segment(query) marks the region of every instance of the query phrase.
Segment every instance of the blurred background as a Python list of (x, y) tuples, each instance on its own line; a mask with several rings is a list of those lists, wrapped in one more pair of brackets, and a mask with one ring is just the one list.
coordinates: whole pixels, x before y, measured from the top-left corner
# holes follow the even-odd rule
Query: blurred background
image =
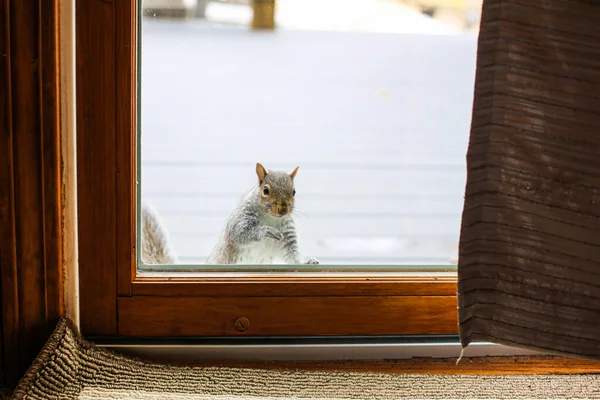
[(453, 266), (456, 260), (466, 172), (465, 161), (470, 125), (481, 0), (276, 0), (143, 0), (141, 34), (141, 177), (142, 199), (153, 204), (162, 216), (181, 264), (202, 264), (209, 255), (228, 217), (246, 191), (256, 184), (255, 163), (260, 162), (268, 168), (288, 171), (300, 165), (296, 181), (296, 219), (302, 256), (314, 256), (329, 264)]

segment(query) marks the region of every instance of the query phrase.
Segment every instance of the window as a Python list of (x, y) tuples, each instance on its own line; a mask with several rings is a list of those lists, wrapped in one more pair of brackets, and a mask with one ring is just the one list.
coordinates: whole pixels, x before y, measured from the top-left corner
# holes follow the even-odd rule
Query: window
[[(384, 33), (349, 36), (347, 32), (330, 33), (319, 39), (318, 32), (309, 30), (287, 33), (250, 33), (247, 28), (209, 27), (194, 21), (143, 20), (134, 0), (115, 3), (78, 1), (77, 20), (78, 66), (78, 157), (82, 330), (86, 335), (139, 337), (274, 336), (358, 336), (456, 333), (456, 278), (450, 260), (458, 239), (464, 179), (464, 164), (475, 63), (476, 35), (405, 35)], [(293, 159), (307, 160), (305, 168), (299, 160), (298, 194), (319, 208), (319, 196), (331, 195), (314, 218), (307, 218), (298, 226), (303, 256), (324, 256), (322, 265), (298, 267), (204, 268), (198, 263), (205, 257), (236, 201), (254, 180), (252, 165), (258, 160), (276, 169), (294, 168)], [(185, 263), (174, 266), (138, 266), (136, 228), (139, 203), (146, 198), (158, 207)], [(259, 160), (260, 148), (242, 128), (264, 141), (266, 132), (290, 132), (282, 138), (294, 141), (280, 158), (268, 152)], [(421, 85), (453, 92), (461, 115), (455, 114), (444, 97), (427, 98), (420, 89)], [(193, 116), (203, 119), (212, 130), (189, 142), (181, 134), (193, 130)], [(219, 10), (244, 10), (240, 5), (209, 3), (202, 21), (219, 18)], [(343, 75), (344, 66), (357, 61), (356, 50), (372, 58), (357, 75)], [(251, 56), (258, 50), (276, 65), (268, 76), (257, 71), (272, 64)], [(388, 194), (378, 214), (371, 205), (382, 189)], [(440, 75), (425, 75), (424, 68), (433, 63), (444, 66)], [(302, 60), (309, 62), (312, 75), (299, 67), (290, 79), (291, 67)], [(415, 75), (414, 81), (394, 70), (404, 62)], [(206, 225), (193, 233), (202, 244), (193, 250), (189, 226)], [(262, 103), (250, 104), (251, 94), (259, 90), (267, 94)], [(216, 183), (208, 170), (226, 176), (226, 190)], [(357, 237), (357, 218), (363, 218), (369, 234)], [(164, 51), (179, 52), (179, 57), (202, 57), (203, 62), (189, 63)], [(285, 97), (294, 97), (304, 114), (285, 104)], [(239, 145), (227, 155), (222, 150), (229, 145), (211, 135)], [(304, 83), (282, 90), (282, 82), (291, 82), (293, 77)], [(447, 53), (430, 52), (424, 58), (420, 49), (437, 47)], [(275, 106), (282, 119), (264, 120)], [(310, 82), (314, 79), (328, 85), (329, 94)], [(234, 94), (230, 102), (223, 92), (225, 82)], [(207, 95), (199, 102), (197, 91), (203, 86)], [(302, 149), (311, 146), (316, 154), (305, 155)], [(338, 237), (340, 231), (349, 232), (351, 240)], [(200, 189), (213, 197), (194, 197)], [(138, 37), (142, 38), (142, 54), (137, 53)], [(334, 55), (327, 50), (336, 45), (341, 50)], [(339, 190), (345, 190), (343, 200), (335, 200)], [(136, 80), (141, 75), (141, 98)], [(178, 98), (176, 90), (190, 90)], [(388, 49), (373, 46), (380, 40)], [(141, 171), (141, 198), (137, 191)], [(418, 129), (401, 135), (406, 127)], [(442, 237), (447, 245), (435, 247)], [(178, 35), (191, 40), (184, 45)], [(137, 115), (140, 98), (142, 118)], [(356, 136), (350, 140), (344, 129)], [(276, 45), (279, 53), (267, 50)], [(400, 57), (391, 50), (404, 51)]]
[(141, 21), (140, 73), (141, 81), (141, 155), (138, 169), (141, 200), (155, 205), (167, 228), (177, 257), (177, 266), (140, 265), (140, 270), (202, 270), (221, 233), (227, 219), (249, 187), (256, 186), (255, 162), (260, 161), (268, 168), (290, 171), (298, 165), (295, 220), (299, 233), (300, 249), (305, 256), (315, 256), (330, 269), (385, 269), (454, 270), (465, 180), (465, 159), (472, 102), (477, 33), (439, 21), (401, 4), (369, 0), (342, 6), (332, 0), (316, 3), (285, 0), (278, 2), (276, 31), (266, 33), (249, 29), (252, 16), (251, 2), (209, 2), (201, 18), (173, 19), (157, 18), (157, 9), (146, 10)]

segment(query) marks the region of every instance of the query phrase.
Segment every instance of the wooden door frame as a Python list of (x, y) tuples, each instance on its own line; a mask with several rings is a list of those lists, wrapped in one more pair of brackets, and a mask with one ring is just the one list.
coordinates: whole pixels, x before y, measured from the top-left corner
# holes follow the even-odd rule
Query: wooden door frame
[(81, 325), (82, 332), (102, 336), (117, 335), (117, 293), (129, 294), (131, 290), (131, 275), (120, 276), (125, 271), (132, 271), (135, 265), (135, 201), (132, 182), (135, 182), (135, 163), (134, 144), (136, 128), (136, 85), (134, 80), (136, 48), (135, 32), (131, 22), (136, 14), (136, 1), (131, 0), (114, 2), (76, 0), (77, 84), (77, 120), (78, 138), (77, 142), (79, 253), (79, 265)]
[(64, 224), (67, 202), (62, 177), (65, 172), (62, 155), (61, 131), (65, 129), (61, 116), (65, 91), (61, 91), (60, 21), (58, 0), (45, 0), (34, 2), (0, 0), (0, 233), (0, 266), (2, 313), (2, 357), (3, 383), (9, 387), (14, 386), (41, 348), (65, 309), (64, 282)]
[[(312, 336), (422, 334), (457, 334), (456, 277), (390, 277), (325, 276), (293, 278), (281, 276), (270, 277), (244, 276), (234, 280), (216, 276), (149, 277), (136, 275), (136, 142), (137, 120), (136, 88), (137, 58), (137, 6), (134, 0), (114, 2), (78, 0), (77, 20), (78, 166), (81, 327), (84, 334), (95, 336), (143, 336), (162, 337), (185, 336)], [(236, 319), (244, 317), (250, 319), (250, 329), (236, 329)]]

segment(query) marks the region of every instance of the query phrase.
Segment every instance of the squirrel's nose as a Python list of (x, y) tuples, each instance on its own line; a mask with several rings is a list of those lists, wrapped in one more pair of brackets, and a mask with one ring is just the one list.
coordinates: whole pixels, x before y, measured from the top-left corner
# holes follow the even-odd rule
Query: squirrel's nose
[(278, 213), (282, 216), (286, 215), (288, 212), (288, 211), (287, 207), (279, 207)]

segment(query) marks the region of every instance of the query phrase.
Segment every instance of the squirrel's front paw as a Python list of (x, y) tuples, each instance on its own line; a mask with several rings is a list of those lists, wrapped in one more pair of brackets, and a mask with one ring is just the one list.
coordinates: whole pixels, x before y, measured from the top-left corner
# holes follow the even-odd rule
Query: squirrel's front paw
[(270, 227), (266, 226), (268, 227), (265, 227), (265, 237), (269, 237), (274, 239), (277, 240), (281, 240), (284, 238), (283, 237), (282, 233), (278, 230), (274, 228)]
[(313, 265), (320, 264), (320, 263), (316, 258), (312, 257), (311, 257), (306, 260), (305, 264)]

